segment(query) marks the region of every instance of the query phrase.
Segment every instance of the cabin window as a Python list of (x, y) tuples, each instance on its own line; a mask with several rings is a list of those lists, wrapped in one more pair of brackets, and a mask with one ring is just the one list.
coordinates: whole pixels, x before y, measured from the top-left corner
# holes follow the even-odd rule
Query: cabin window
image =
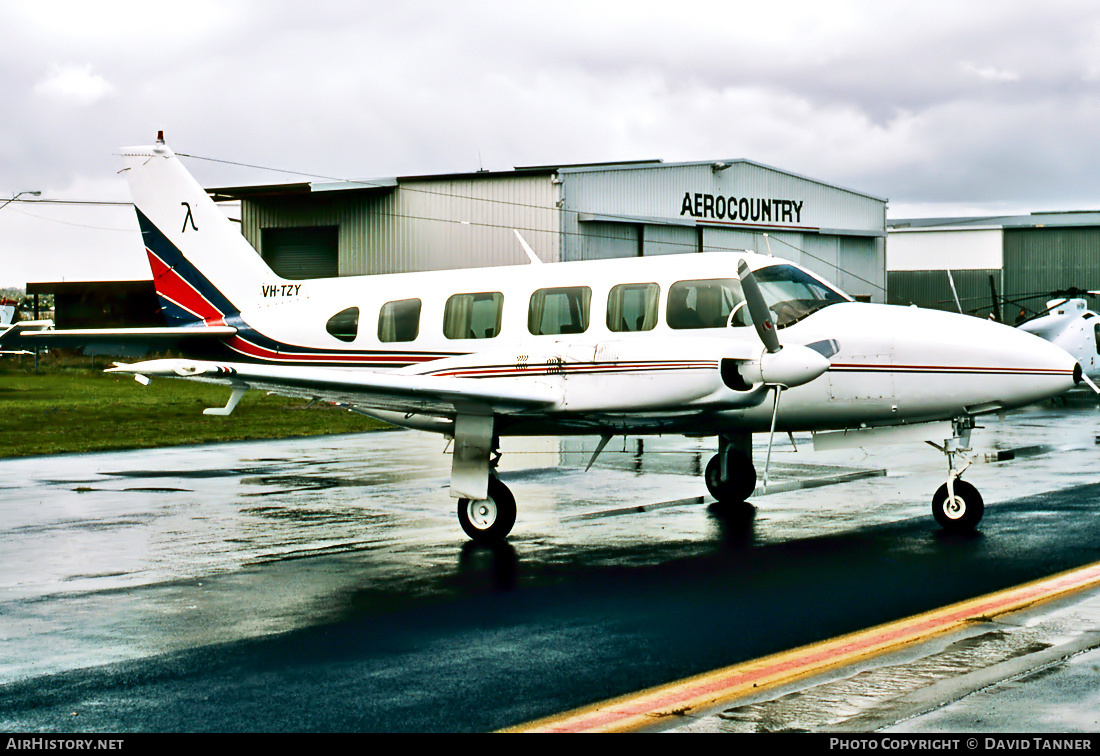
[(387, 302), (381, 309), (378, 324), (378, 337), (381, 342), (403, 342), (414, 341), (418, 335), (421, 306), (421, 300), (417, 298)]
[(499, 292), (485, 292), (452, 295), (447, 301), (445, 307), (443, 325), (444, 336), (449, 339), (484, 339), (496, 337), (500, 332), (502, 315), (503, 295)]
[(643, 283), (639, 284), (623, 284), (614, 286), (609, 293), (607, 308), (607, 328), (613, 332), (634, 332), (651, 330), (656, 326), (660, 287), (655, 283)]
[(1096, 351), (1099, 356), (1100, 354), (1100, 324), (1094, 325), (1094, 331), (1096, 346)]
[(666, 321), (671, 329), (692, 329), (725, 327), (730, 319), (730, 314), (735, 312), (734, 325), (750, 325), (739, 279), (715, 279), (683, 281), (672, 284), (669, 289)]
[(353, 342), (357, 336), (359, 317), (359, 307), (353, 307), (342, 310), (330, 318), (326, 325), (326, 329), (334, 338), (347, 342)]
[(585, 286), (541, 289), (533, 293), (530, 300), (528, 326), (531, 334), (541, 335), (578, 334), (586, 331), (589, 324), (591, 289)]

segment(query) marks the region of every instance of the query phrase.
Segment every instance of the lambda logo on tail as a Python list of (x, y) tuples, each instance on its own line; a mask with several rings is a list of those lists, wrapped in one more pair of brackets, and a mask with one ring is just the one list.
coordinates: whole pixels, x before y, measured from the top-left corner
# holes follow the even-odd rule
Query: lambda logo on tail
[(189, 202), (181, 202), (182, 207), (183, 206), (187, 208), (181, 232), (186, 233), (189, 223), (194, 232), (199, 230), (195, 224), (191, 208)]

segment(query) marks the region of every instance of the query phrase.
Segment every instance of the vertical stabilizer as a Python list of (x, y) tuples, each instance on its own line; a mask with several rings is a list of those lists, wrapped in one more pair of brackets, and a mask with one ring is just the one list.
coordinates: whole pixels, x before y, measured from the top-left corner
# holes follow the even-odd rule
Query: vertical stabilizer
[(205, 321), (212, 324), (223, 322), (259, 297), (263, 285), (282, 281), (269, 267), (162, 140), (158, 138), (155, 146), (123, 148), (122, 155), (156, 289), (169, 324), (176, 325)]
[(18, 302), (4, 298), (0, 298), (0, 326), (8, 326), (15, 322), (15, 316)]

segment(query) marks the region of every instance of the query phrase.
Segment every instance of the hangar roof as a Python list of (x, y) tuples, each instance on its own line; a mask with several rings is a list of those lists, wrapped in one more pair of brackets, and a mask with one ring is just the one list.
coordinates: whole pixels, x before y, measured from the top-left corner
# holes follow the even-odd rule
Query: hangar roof
[(886, 199), (746, 159), (732, 159), (666, 163), (660, 159), (641, 160), (528, 166), (518, 166), (511, 170), (503, 171), (480, 170), (476, 172), (414, 175), (350, 180), (343, 181), (335, 180), (210, 188), (206, 189), (216, 201), (222, 201), (303, 195), (326, 191), (347, 191), (373, 193), (388, 193), (401, 184), (423, 181), (471, 180), (605, 171), (704, 166), (717, 173), (735, 165), (748, 166), (784, 174), (823, 186), (885, 203)]
[(1100, 226), (1100, 210), (1076, 210), (1074, 211), (1047, 211), (1021, 215), (905, 219), (887, 220), (887, 227), (889, 231), (1001, 229), (1085, 226)]

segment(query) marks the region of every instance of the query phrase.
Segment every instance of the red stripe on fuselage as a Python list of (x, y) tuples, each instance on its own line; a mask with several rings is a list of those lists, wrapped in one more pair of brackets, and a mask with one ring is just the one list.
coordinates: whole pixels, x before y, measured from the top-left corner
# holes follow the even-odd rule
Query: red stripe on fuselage
[(963, 365), (957, 366), (933, 365), (897, 365), (838, 363), (833, 363), (828, 370), (833, 372), (906, 373), (949, 373), (1005, 374), (1042, 375), (1072, 375), (1072, 370), (1053, 368), (970, 366)]
[(287, 364), (299, 364), (320, 363), (337, 365), (341, 364), (365, 366), (398, 367), (413, 363), (433, 361), (449, 355), (429, 355), (413, 353), (322, 353), (282, 352), (259, 346), (239, 336), (234, 336), (226, 342), (229, 348), (243, 355), (262, 361)]

